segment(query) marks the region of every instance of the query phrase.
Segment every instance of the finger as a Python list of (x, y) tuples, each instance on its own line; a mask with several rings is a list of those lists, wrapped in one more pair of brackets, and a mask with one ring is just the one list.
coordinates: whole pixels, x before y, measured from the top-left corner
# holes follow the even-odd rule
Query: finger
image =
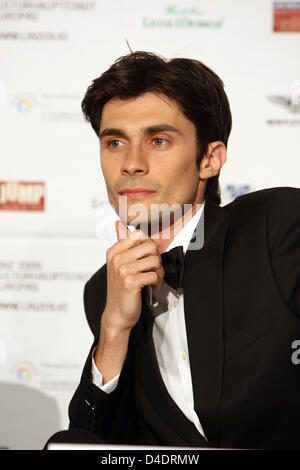
[(121, 239), (125, 239), (129, 238), (129, 231), (126, 225), (121, 221), (116, 221), (115, 226), (117, 235), (119, 242)]
[(106, 253), (106, 259), (108, 263), (116, 254), (123, 253), (135, 246), (140, 244), (144, 241), (143, 232), (139, 230), (136, 236), (132, 238), (131, 234), (126, 226), (120, 221), (116, 221), (115, 225), (116, 231), (118, 238), (121, 230), (124, 237), (125, 228), (129, 236), (127, 238), (119, 239), (116, 243), (109, 247)]
[(130, 274), (131, 275), (138, 274), (142, 272), (156, 271), (159, 277), (163, 279), (165, 272), (163, 267), (161, 263), (161, 259), (156, 255), (152, 255), (142, 259), (131, 262), (126, 264), (122, 264), (120, 268), (120, 273), (125, 276)]
[(140, 273), (132, 278), (135, 280), (133, 282), (137, 284), (139, 287), (143, 287), (148, 285), (151, 286), (157, 284), (158, 280), (158, 276), (156, 272), (154, 271), (149, 271), (151, 272)]
[(119, 241), (125, 239), (130, 239), (134, 240), (138, 239), (139, 240), (149, 238), (147, 234), (146, 234), (141, 230), (135, 230), (132, 232), (130, 232), (127, 226), (121, 221), (116, 221), (115, 225), (118, 238)]
[[(126, 264), (122, 264), (121, 268), (123, 272), (123, 275), (130, 275), (137, 276), (141, 273), (151, 272), (155, 272), (158, 276), (156, 282), (152, 284), (149, 284), (153, 290), (158, 290), (162, 283), (165, 276), (165, 271), (162, 264), (161, 256), (158, 252), (154, 255), (145, 257), (137, 260), (134, 257), (134, 261)], [(122, 258), (122, 262), (124, 262), (123, 257)], [(128, 255), (128, 251), (126, 254)]]
[(149, 238), (149, 237), (146, 233), (139, 229), (129, 232), (129, 237), (132, 239), (142, 239), (144, 240)]
[[(136, 261), (153, 255), (160, 256), (157, 246), (153, 240), (150, 239), (146, 240), (128, 240), (132, 243), (131, 247), (128, 243), (125, 247), (125, 243), (123, 245), (121, 250), (118, 246), (114, 251), (115, 254), (118, 253), (121, 255), (119, 260), (120, 264), (134, 263)], [(120, 244), (123, 242), (119, 242), (119, 246)]]

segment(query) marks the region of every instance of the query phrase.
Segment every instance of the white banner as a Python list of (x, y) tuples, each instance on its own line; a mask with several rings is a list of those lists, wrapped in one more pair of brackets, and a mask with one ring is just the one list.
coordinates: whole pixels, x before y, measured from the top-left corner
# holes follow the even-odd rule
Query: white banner
[(105, 249), (115, 242), (114, 222), (117, 218), (107, 200), (105, 183), (101, 173), (98, 139), (88, 123), (83, 120), (80, 104), (88, 85), (120, 56), (128, 53), (127, 39), (132, 50), (146, 50), (168, 57), (188, 57), (198, 59), (213, 69), (223, 80), (232, 107), (233, 127), (228, 147), (228, 159), (221, 173), (223, 204), (246, 192), (273, 186), (300, 186), (300, 60), (300, 2), (275, 2), (271, 0), (189, 0), (174, 2), (157, 0), (125, 2), (121, 0), (111, 2), (82, 0), (0, 1), (0, 289), (0, 360), (1, 402), (0, 445), (12, 448), (40, 448), (51, 433), (67, 427), (67, 404), (75, 389), (91, 340), (82, 305), (83, 286), (86, 279), (105, 262)]
[(1, 320), (0, 341), (0, 445), (15, 449), (40, 449), (53, 433), (68, 426), (67, 407), (80, 378), (82, 368), (93, 339), (85, 318), (83, 303), (83, 288), (86, 281), (105, 261), (106, 246), (98, 240), (68, 238), (3, 238), (0, 247), (0, 316)]

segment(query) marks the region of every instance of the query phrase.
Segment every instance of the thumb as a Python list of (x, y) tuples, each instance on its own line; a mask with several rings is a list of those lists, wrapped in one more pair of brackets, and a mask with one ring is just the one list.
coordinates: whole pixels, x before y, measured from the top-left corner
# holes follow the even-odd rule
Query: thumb
[(118, 240), (123, 239), (125, 239), (129, 237), (129, 231), (125, 224), (124, 223), (120, 221), (116, 221), (115, 228), (116, 226), (116, 231), (118, 239)]

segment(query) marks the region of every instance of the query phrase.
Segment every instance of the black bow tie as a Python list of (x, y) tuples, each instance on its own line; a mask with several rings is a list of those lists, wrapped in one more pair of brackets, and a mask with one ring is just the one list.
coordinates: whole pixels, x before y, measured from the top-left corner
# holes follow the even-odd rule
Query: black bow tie
[(182, 246), (177, 246), (170, 250), (161, 254), (162, 262), (165, 271), (165, 275), (164, 279), (171, 287), (175, 289), (182, 288), (183, 286), (184, 262), (184, 254)]

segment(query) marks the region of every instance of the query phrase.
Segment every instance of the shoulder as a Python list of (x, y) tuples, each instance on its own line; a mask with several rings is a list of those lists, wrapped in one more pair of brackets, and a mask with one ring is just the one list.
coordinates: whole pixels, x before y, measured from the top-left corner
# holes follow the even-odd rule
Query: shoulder
[(276, 212), (286, 210), (295, 210), (300, 211), (300, 189), (292, 187), (274, 187), (256, 191), (239, 196), (229, 204), (222, 207), (227, 210), (234, 216), (247, 217), (261, 214), (265, 215), (268, 213)]
[(235, 236), (242, 237), (250, 242), (252, 236), (267, 236), (271, 245), (273, 239), (277, 239), (292, 226), (299, 225), (300, 207), (300, 189), (291, 187), (273, 187), (252, 192), (238, 197), (230, 203), (219, 208), (224, 217), (230, 221), (230, 234), (233, 240)]

